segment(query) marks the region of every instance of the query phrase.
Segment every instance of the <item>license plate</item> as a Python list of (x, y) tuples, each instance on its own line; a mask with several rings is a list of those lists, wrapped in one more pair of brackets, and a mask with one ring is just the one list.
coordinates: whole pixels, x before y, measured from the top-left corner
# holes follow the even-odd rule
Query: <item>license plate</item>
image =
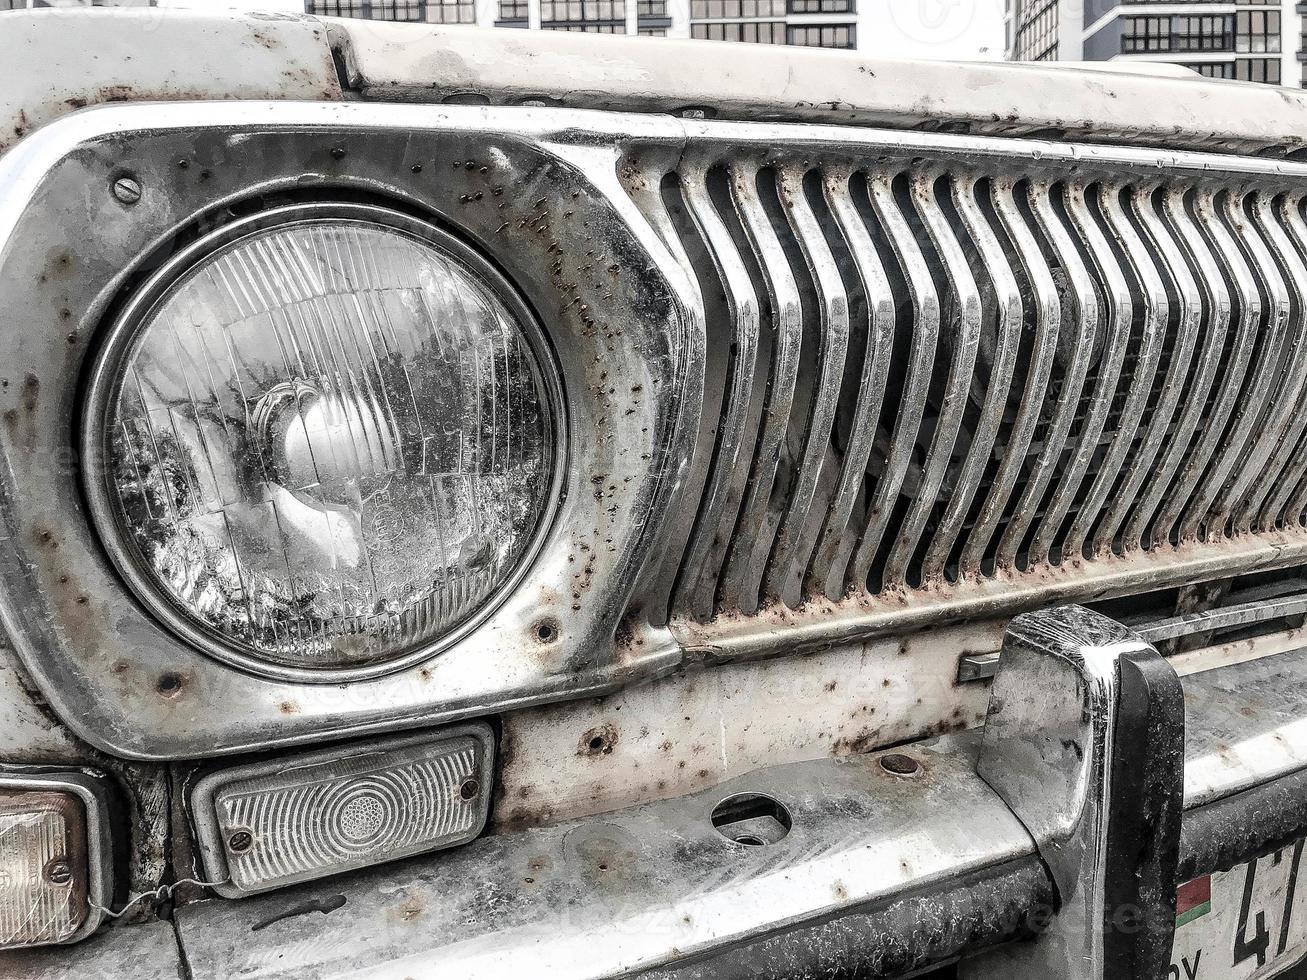
[(1280, 975), (1307, 956), (1307, 872), (1303, 865), (1304, 840), (1230, 871), (1197, 878), (1181, 886), (1177, 896), (1177, 924), (1169, 980), (1257, 980)]

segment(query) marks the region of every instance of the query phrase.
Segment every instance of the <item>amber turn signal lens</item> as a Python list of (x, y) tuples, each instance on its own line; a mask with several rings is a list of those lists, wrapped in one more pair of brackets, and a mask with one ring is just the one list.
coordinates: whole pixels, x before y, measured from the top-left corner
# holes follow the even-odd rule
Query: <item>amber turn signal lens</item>
[(76, 783), (82, 780), (76, 773), (65, 789), (42, 789), (42, 785), (65, 785), (56, 777), (0, 777), (0, 948), (6, 949), (71, 942), (92, 930), (99, 920), (101, 911), (93, 906), (92, 895), (104, 902), (107, 882), (100, 863), (99, 814), (89, 820), (87, 807), (96, 805), (95, 794)]

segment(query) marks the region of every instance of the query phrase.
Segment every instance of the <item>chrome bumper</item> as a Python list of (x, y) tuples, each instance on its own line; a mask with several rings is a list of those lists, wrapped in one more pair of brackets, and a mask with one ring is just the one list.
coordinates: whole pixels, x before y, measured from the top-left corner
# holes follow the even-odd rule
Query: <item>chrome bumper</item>
[[(1179, 715), (1168, 718), (1167, 684), (1182, 685), (1149, 646), (1100, 617), (1067, 619), (1062, 609), (1013, 620), (987, 728), (890, 750), (920, 762), (920, 773), (905, 778), (881, 766), (887, 752), (793, 764), (749, 773), (705, 792), (545, 828), (482, 838), (459, 850), (249, 899), (201, 901), (176, 910), (176, 936), (195, 980), (234, 977), (603, 977), (633, 973), (685, 977), (831, 975), (900, 976), (1008, 941), (1034, 976), (1113, 977), (1112, 962), (1156, 963), (1159, 949), (1139, 949), (1141, 932), (1158, 946), (1154, 916), (1161, 916), (1166, 956), (1176, 883), (1250, 859), (1307, 832), (1307, 649), (1195, 674), (1183, 679), (1183, 767), (1179, 758)], [(783, 803), (793, 819), (789, 835), (769, 846), (751, 847), (726, 840), (709, 818), (718, 802), (734, 793), (762, 793)], [(134, 974), (145, 976), (147, 961), (169, 977), (176, 951), (160, 946), (158, 925), (117, 928), (78, 948), (29, 954), (9, 967), (20, 976), (63, 970), (95, 949), (144, 944)], [(1132, 657), (1152, 666), (1153, 710), (1129, 719), (1141, 690), (1118, 666)], [(1150, 929), (1103, 929), (1107, 902), (1130, 900)], [(1167, 817), (1167, 739), (1177, 747), (1173, 776), (1183, 782), (1183, 816)], [(1146, 856), (1121, 845), (1126, 832), (1152, 834)], [(1025, 630), (1026, 655), (1009, 657)], [(1140, 767), (1150, 780), (1129, 788)]]

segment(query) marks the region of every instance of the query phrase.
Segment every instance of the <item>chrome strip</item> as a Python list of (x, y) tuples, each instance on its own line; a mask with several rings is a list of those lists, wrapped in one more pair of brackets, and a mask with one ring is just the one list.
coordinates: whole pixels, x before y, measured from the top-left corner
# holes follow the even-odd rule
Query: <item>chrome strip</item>
[(940, 303), (928, 266), (895, 198), (892, 173), (879, 172), (866, 177), (872, 208), (887, 236), (908, 290), (912, 315), (911, 350), (900, 410), (897, 414), (885, 472), (877, 485), (874, 499), (869, 505), (866, 524), (855, 555), (852, 577), (855, 588), (868, 583), (873, 560), (880, 549), (890, 520), (893, 501), (903, 485), (925, 408), (940, 326)]
[[(936, 171), (914, 177), (912, 184), (913, 204), (943, 265), (950, 290), (947, 299), (949, 312), (947, 341), (952, 353), (930, 445), (924, 465), (920, 484), (886, 563), (884, 577), (886, 584), (905, 585), (909, 563), (918, 546), (931, 510), (936, 504), (962, 421), (972, 379), (982, 324), (981, 300), (974, 278), (957, 241), (937, 202), (935, 185), (942, 175)], [(928, 562), (924, 572), (928, 580), (942, 571), (942, 561), (939, 569), (932, 570)], [(955, 487), (954, 494), (961, 497), (964, 493)]]
[(730, 168), (733, 201), (766, 282), (774, 342), (774, 355), (768, 404), (746, 496), (727, 563), (722, 589), (724, 601), (746, 613), (756, 612), (775, 528), (769, 527), (767, 509), (797, 383), (802, 336), (802, 310), (797, 285), (775, 231), (763, 207), (757, 186), (758, 173), (746, 165), (733, 164)]
[(723, 285), (726, 306), (733, 325), (734, 345), (730, 384), (724, 394), (726, 408), (720, 422), (709, 485), (692, 538), (677, 601), (700, 617), (711, 614), (718, 576), (737, 511), (738, 498), (732, 491), (747, 470), (746, 439), (752, 391), (758, 366), (760, 319), (759, 302), (748, 272), (732, 238), (709, 196), (705, 166), (682, 167), (681, 176), (688, 210), (703, 237)]
[(777, 170), (777, 192), (815, 284), (818, 311), (819, 367), (811, 382), (813, 386), (808, 422), (802, 436), (804, 451), (768, 567), (766, 591), (792, 605), (801, 601), (803, 580), (813, 546), (812, 538), (806, 534), (809, 517), (834, 423), (849, 339), (849, 304), (836, 262), (803, 189), (806, 167), (785, 167)]
[[(1020, 344), (1023, 310), (1020, 291), (1003, 251), (977, 204), (976, 178), (963, 176), (952, 181), (953, 199), (964, 227), (980, 254), (993, 296), (997, 321), (997, 336), (987, 391), (966, 459), (959, 472), (945, 512), (927, 550), (923, 568), (926, 580), (942, 578), (945, 563), (956, 546), (959, 533), (979, 490), (984, 470), (999, 447), (998, 437)], [(960, 574), (978, 574), (980, 569), (972, 554), (963, 549)], [(953, 242), (953, 252), (957, 254), (958, 246)]]
[[(1064, 368), (1052, 414), (1043, 438), (1044, 448), (1017, 502), (1011, 519), (1000, 540), (999, 556), (1016, 556), (1029, 527), (1036, 519), (1045, 491), (1055, 472), (1078, 408), (1098, 336), (1097, 298), (1085, 267), (1050, 200), (1053, 191), (1047, 184), (1035, 182), (1029, 185), (1027, 194), (1036, 225), (1048, 243), (1066, 278), (1069, 304), (1075, 317), (1075, 324), (1062, 320), (1059, 344), (1071, 361)], [(1047, 559), (1047, 551), (1034, 546), (1027, 557), (1027, 565), (1043, 564)]]
[(824, 197), (855, 264), (866, 297), (869, 322), (866, 348), (850, 434), (835, 496), (832, 501), (814, 561), (813, 579), (832, 601), (843, 596), (847, 568), (857, 539), (850, 526), (850, 517), (865, 474), (883, 404), (894, 342), (895, 304), (882, 262), (867, 230), (852, 201), (849, 183), (852, 175), (846, 170), (828, 171), (824, 181)]

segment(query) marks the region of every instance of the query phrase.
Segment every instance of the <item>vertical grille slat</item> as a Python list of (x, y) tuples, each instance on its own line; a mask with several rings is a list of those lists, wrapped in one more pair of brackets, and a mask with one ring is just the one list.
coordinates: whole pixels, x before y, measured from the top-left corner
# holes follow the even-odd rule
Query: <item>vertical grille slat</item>
[[(1283, 488), (1269, 507), (1271, 519), (1279, 516), (1286, 525), (1295, 526), (1304, 522), (1304, 510), (1307, 506), (1307, 487), (1303, 484), (1307, 476), (1307, 432), (1303, 437), (1295, 451), (1285, 472), (1280, 478)], [(1307, 258), (1307, 226), (1304, 222), (1302, 211), (1303, 198), (1295, 196), (1284, 204), (1281, 213), (1287, 222), (1290, 236), (1298, 251), (1300, 257)]]
[[(1023, 312), (1020, 289), (1003, 250), (983, 214), (977, 201), (977, 182), (972, 176), (953, 180), (953, 199), (964, 231), (976, 248), (991, 288), (997, 323), (992, 362), (983, 403), (967, 456), (937, 532), (926, 555), (924, 576), (927, 580), (940, 578), (974, 499), (981, 491), (984, 471), (999, 447), (998, 439), (1020, 346)], [(979, 574), (979, 562), (964, 553), (960, 561), (959, 576)]]
[(783, 249), (763, 205), (757, 186), (758, 172), (749, 166), (734, 164), (730, 167), (730, 188), (737, 214), (764, 278), (774, 339), (769, 393), (748, 487), (727, 558), (723, 596), (725, 604), (747, 614), (758, 611), (761, 587), (774, 529), (768, 522), (768, 507), (790, 416), (798, 374), (803, 328), (803, 313), (798, 288)]
[[(1050, 188), (1044, 183), (1032, 183), (1028, 188), (1028, 198), (1036, 224), (1059, 264), (1069, 302), (1063, 305), (1075, 315), (1074, 324), (1062, 319), (1060, 327), (1063, 340), (1070, 341), (1069, 360), (1065, 367), (1038, 463), (1018, 500), (1012, 518), (1003, 534), (999, 548), (1000, 555), (1015, 557), (1036, 514), (1063, 451), (1080, 402), (1095, 346), (1098, 323), (1098, 302), (1082, 260), (1054, 209)], [(1028, 556), (1028, 563), (1045, 563), (1048, 553), (1036, 545)]]
[(718, 442), (698, 522), (694, 528), (677, 600), (702, 617), (711, 613), (717, 578), (737, 513), (738, 494), (747, 470), (747, 432), (758, 364), (760, 321), (759, 301), (750, 274), (723, 219), (716, 210), (709, 193), (707, 168), (682, 169), (682, 186), (687, 209), (707, 247), (723, 289), (726, 311), (732, 323), (733, 363), (718, 432)]
[[(1124, 532), (1128, 547), (1149, 546), (1152, 542), (1146, 536), (1163, 497), (1183, 459), (1207, 397), (1207, 393), (1224, 338), (1225, 321), (1211, 317), (1210, 328), (1221, 336), (1209, 335), (1197, 365), (1193, 365), (1204, 313), (1203, 300), (1181, 243), (1159, 209), (1142, 205), (1137, 195), (1136, 210), (1148, 239), (1161, 259), (1160, 268), (1169, 280), (1176, 300), (1177, 325), (1170, 358), (1166, 366), (1167, 386), (1164, 397), (1167, 415), (1163, 418), (1161, 403), (1153, 415), (1152, 426), (1158, 437), (1160, 455), (1141, 492)], [(1149, 197), (1160, 192), (1160, 188), (1148, 188)]]
[[(964, 562), (978, 562), (986, 552), (1022, 473), (1027, 467), (1029, 450), (1043, 416), (1061, 330), (1061, 301), (1052, 272), (1018, 206), (1013, 181), (999, 180), (993, 183), (993, 203), (1000, 222), (1018, 257), (1034, 301), (1031, 309), (1035, 322), (1034, 354), (1028, 366), (1026, 383), (992, 494), (969, 539)], [(1015, 566), (1016, 546), (1009, 540), (1005, 549), (1000, 542), (995, 561), (998, 569), (1011, 569)]]
[(901, 271), (909, 294), (911, 350), (900, 406), (890, 440), (888, 456), (868, 513), (866, 525), (855, 556), (853, 572), (855, 587), (871, 587), (872, 563), (881, 546), (891, 519), (893, 505), (902, 487), (917, 444), (921, 422), (925, 412), (940, 326), (940, 304), (934, 283), (922, 252), (905, 217), (899, 209), (892, 186), (893, 175), (881, 172), (867, 178), (867, 189), (874, 214), (884, 232)]
[[(1116, 393), (1132, 330), (1134, 305), (1129, 285), (1100, 227), (1091, 214), (1086, 198), (1087, 186), (1080, 180), (1066, 184), (1064, 199), (1069, 220), (1094, 269), (1104, 305), (1103, 322), (1112, 325), (1106, 331), (1094, 385), (1089, 394), (1089, 402), (1081, 427), (1077, 452), (1067, 467), (1031, 551), (1038, 555), (1047, 555), (1071, 508), (1099, 445)], [(1089, 524), (1082, 521), (1082, 515), (1095, 516), (1101, 508), (1123, 453), (1116, 451), (1114, 444), (1084, 500), (1062, 546), (1061, 560), (1080, 555)]]
[(1000, 153), (941, 157), (903, 152), (892, 139), (863, 157), (819, 134), (806, 149), (691, 141), (675, 157), (662, 189), (661, 233), (697, 284), (709, 348), (689, 512), (658, 582), (670, 592), (672, 628), (706, 648), (758, 648), (780, 622), (799, 623), (806, 641), (820, 642), (828, 623), (926, 622), (924, 610), (943, 604), (965, 616), (1058, 583), (1061, 595), (1127, 574), (1140, 582), (1164, 575), (1172, 560), (1221, 568), (1221, 548), (1237, 554), (1290, 534), (1307, 533), (1307, 275), (1307, 199), (1279, 174), (1191, 167), (1173, 175), (1150, 159), (1126, 169), (1062, 156), (1050, 164), (1034, 152), (1018, 167)]
[(849, 336), (849, 302), (836, 262), (804, 191), (804, 168), (782, 168), (776, 173), (781, 206), (798, 241), (816, 291), (819, 337), (818, 363), (800, 467), (778, 535), (767, 581), (767, 593), (794, 605), (801, 599), (801, 588), (812, 550), (811, 538), (805, 534), (835, 419)]
[[(1186, 206), (1189, 188), (1175, 187), (1166, 191), (1165, 214), (1172, 229), (1179, 237), (1192, 268), (1197, 271), (1197, 285), (1201, 291), (1207, 329), (1197, 384), (1187, 397), (1188, 403), (1181, 425), (1187, 442), (1203, 421), (1196, 446), (1186, 453), (1183, 445), (1173, 444), (1168, 466), (1172, 473), (1183, 464), (1155, 522), (1154, 544), (1169, 540), (1185, 504), (1189, 499), (1220, 437), (1240, 387), (1248, 354), (1246, 337), (1251, 321), (1244, 316), (1234, 341), (1231, 359), (1226, 360), (1227, 338), (1233, 306), (1225, 275)], [(1200, 192), (1194, 205), (1199, 221), (1206, 225), (1212, 206)], [(1218, 372), (1223, 373), (1226, 380), (1217, 395)], [(1210, 396), (1213, 400), (1210, 414), (1202, 420)]]
[[(957, 437), (973, 376), (981, 327), (981, 305), (980, 296), (969, 266), (936, 198), (936, 174), (924, 174), (913, 179), (911, 191), (914, 207), (942, 264), (949, 291), (947, 302), (950, 314), (945, 341), (951, 352), (947, 376), (933, 436), (923, 467), (922, 481), (887, 560), (885, 582), (900, 585), (906, 582), (909, 566), (942, 485)], [(954, 492), (959, 497), (966, 497), (965, 489), (958, 487)], [(931, 566), (927, 561), (926, 578), (933, 577)]]
[(819, 542), (812, 575), (819, 590), (834, 601), (844, 595), (847, 568), (857, 537), (851, 533), (850, 520), (865, 477), (885, 397), (888, 374), (894, 348), (895, 302), (888, 279), (874, 243), (852, 200), (849, 169), (827, 174), (823, 187), (826, 203), (854, 263), (865, 296), (869, 332), (848, 439), (838, 483)]
[[(1216, 500), (1227, 478), (1234, 468), (1265, 396), (1263, 373), (1265, 365), (1270, 363), (1274, 342), (1262, 328), (1266, 306), (1255, 276), (1224, 217), (1232, 212), (1234, 192), (1217, 193), (1209, 191), (1196, 196), (1195, 208), (1204, 230), (1224, 263), (1236, 292), (1240, 314), (1240, 326), (1235, 345), (1235, 359), (1228, 372), (1221, 405), (1229, 400), (1230, 432), (1218, 451), (1213, 451), (1210, 469), (1185, 509), (1179, 532), (1181, 541), (1196, 540), (1213, 525), (1206, 520), (1216, 508)], [(1239, 400), (1240, 384), (1246, 376), (1250, 379), (1246, 396)], [(1198, 469), (1204, 461), (1195, 459), (1194, 466)], [(1258, 362), (1252, 362), (1255, 348)]]
[[(1192, 346), (1192, 337), (1183, 332), (1173, 355), (1177, 370), (1176, 374), (1162, 373), (1163, 383), (1146, 421), (1141, 424), (1139, 445), (1132, 448), (1125, 473), (1115, 490), (1112, 501), (1095, 535), (1093, 551), (1100, 555), (1113, 551), (1129, 511), (1136, 503), (1142, 483), (1149, 473), (1168, 433), (1170, 420), (1179, 397)], [(1172, 307), (1159, 269), (1121, 201), (1122, 194), (1130, 196), (1130, 211), (1139, 211), (1139, 189), (1113, 184), (1103, 196), (1104, 208), (1124, 253), (1142, 300), (1145, 319), (1160, 336), (1168, 332)], [(1146, 370), (1140, 371), (1143, 361), (1135, 368), (1138, 384), (1151, 386), (1161, 357), (1149, 358)], [(1121, 543), (1121, 550), (1127, 552), (1139, 549), (1139, 542), (1125, 538)], [(1154, 349), (1160, 355), (1161, 345)]]
[[(1215, 501), (1208, 526), (1223, 530), (1265, 464), (1279, 434), (1277, 421), (1284, 415), (1283, 389), (1287, 381), (1288, 361), (1292, 356), (1293, 345), (1289, 341), (1290, 299), (1285, 283), (1271, 254), (1243, 207), (1242, 201), (1227, 197), (1226, 215), (1267, 300), (1268, 325), (1267, 332), (1271, 340), (1264, 348), (1253, 388), (1259, 406), (1244, 419), (1246, 427), (1232, 447), (1243, 456)], [(1251, 195), (1254, 213), (1265, 205), (1264, 195), (1259, 192)]]
[(1274, 488), (1276, 479), (1290, 461), (1289, 452), (1297, 442), (1307, 418), (1307, 412), (1302, 411), (1304, 384), (1307, 380), (1307, 347), (1304, 343), (1303, 315), (1307, 310), (1307, 271), (1296, 248), (1290, 242), (1280, 221), (1281, 213), (1274, 200), (1267, 195), (1259, 195), (1256, 211), (1259, 225), (1282, 269), (1289, 294), (1291, 311), (1300, 327), (1295, 333), (1286, 361), (1284, 408), (1274, 423), (1276, 435), (1274, 446), (1265, 466), (1250, 490), (1234, 521), (1237, 530), (1246, 531), (1260, 525), (1258, 513), (1261, 504)]

